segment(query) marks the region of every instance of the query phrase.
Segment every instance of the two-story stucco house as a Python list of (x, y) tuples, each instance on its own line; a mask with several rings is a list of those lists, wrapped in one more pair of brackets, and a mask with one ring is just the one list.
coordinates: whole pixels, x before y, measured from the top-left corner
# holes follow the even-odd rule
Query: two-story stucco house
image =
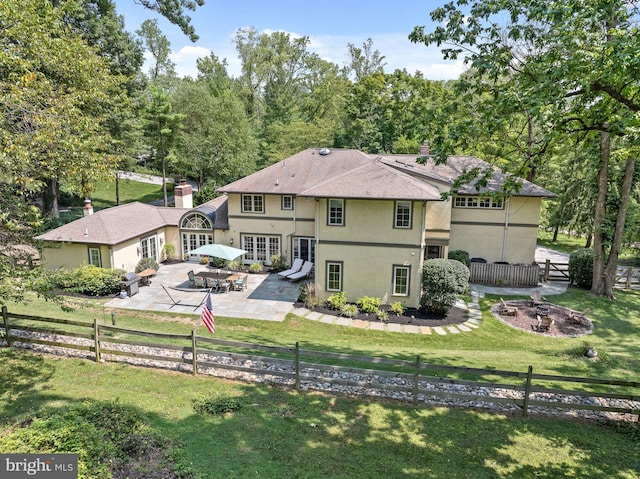
[[(308, 149), (220, 189), (228, 198), (229, 237), (249, 253), (244, 257), (247, 262), (260, 261), (268, 263), (271, 255), (282, 252), (288, 259), (301, 258), (315, 263), (314, 280), (317, 288), (326, 293), (344, 291), (350, 301), (365, 295), (382, 297), (387, 301), (403, 301), (409, 306), (419, 305), (421, 266), (426, 258), (446, 257), (449, 250), (465, 250), (473, 257), (480, 257), (490, 262), (532, 263), (534, 259), (541, 200), (554, 194), (529, 182), (524, 182), (518, 194), (504, 200), (487, 197), (487, 191), (497, 191), (504, 178), (498, 170), (485, 190), (478, 191), (472, 186), (452, 192), (453, 181), (466, 169), (490, 166), (474, 157), (450, 157), (446, 164), (438, 165), (430, 158), (423, 166), (416, 161), (420, 155), (372, 155), (353, 150)], [(442, 200), (443, 192), (456, 193), (449, 200)]]
[[(525, 180), (517, 194), (505, 199), (492, 198), (486, 194), (498, 190), (505, 177), (497, 170), (486, 188), (478, 191), (471, 185), (452, 192), (453, 181), (466, 169), (490, 166), (475, 157), (454, 156), (438, 166), (430, 157), (423, 165), (416, 160), (423, 155), (376, 155), (348, 149), (308, 149), (219, 189), (222, 196), (196, 208), (191, 208), (190, 186), (177, 187), (175, 210), (136, 203), (100, 211), (40, 236), (41, 241), (58, 243), (61, 247), (44, 249), (41, 260), (46, 267), (73, 267), (85, 262), (107, 267), (132, 269), (140, 258), (149, 256), (158, 259), (163, 244), (173, 243), (184, 260), (195, 259), (189, 252), (204, 244), (215, 243), (231, 244), (247, 251), (243, 258), (245, 263), (261, 262), (268, 265), (272, 255), (283, 254), (290, 264), (297, 257), (314, 263), (313, 280), (318, 290), (327, 293), (344, 291), (351, 302), (364, 295), (382, 297), (388, 302), (402, 301), (411, 307), (419, 305), (421, 267), (426, 258), (445, 257), (450, 250), (462, 250), (489, 262), (532, 263), (534, 259), (541, 200), (554, 194)], [(441, 195), (445, 192), (453, 194), (446, 201)]]

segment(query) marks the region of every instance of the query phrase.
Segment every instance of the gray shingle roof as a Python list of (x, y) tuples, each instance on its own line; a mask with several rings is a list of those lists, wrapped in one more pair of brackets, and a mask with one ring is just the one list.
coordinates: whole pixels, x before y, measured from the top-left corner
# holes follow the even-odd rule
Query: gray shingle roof
[[(421, 155), (369, 155), (353, 149), (336, 149), (325, 155), (320, 154), (321, 149), (307, 149), (255, 173), (223, 187), (219, 191), (229, 193), (283, 194), (288, 195), (323, 197), (438, 200), (440, 196), (436, 188), (423, 180), (430, 180), (450, 185), (465, 169), (492, 167), (489, 163), (472, 156), (450, 156), (445, 164), (437, 164), (429, 158), (423, 166), (415, 161)], [(498, 168), (487, 188), (477, 191), (473, 184), (462, 187), (457, 192), (465, 194), (476, 194), (488, 191), (497, 191), (504, 180), (504, 175)], [(554, 197), (554, 193), (522, 179), (523, 185), (517, 195), (526, 196)]]
[(36, 240), (71, 242), (93, 244), (115, 245), (132, 238), (136, 238), (166, 226), (177, 226), (181, 217), (191, 209), (168, 207), (159, 207), (138, 202), (135, 202), (101, 210), (38, 236)]

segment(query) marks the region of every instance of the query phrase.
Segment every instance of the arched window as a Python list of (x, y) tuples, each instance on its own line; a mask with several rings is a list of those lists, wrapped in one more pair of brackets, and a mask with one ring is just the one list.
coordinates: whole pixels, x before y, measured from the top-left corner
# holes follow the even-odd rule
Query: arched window
[(202, 230), (212, 230), (212, 226), (211, 222), (209, 218), (201, 214), (197, 213), (191, 213), (183, 218), (181, 225), (181, 229)]

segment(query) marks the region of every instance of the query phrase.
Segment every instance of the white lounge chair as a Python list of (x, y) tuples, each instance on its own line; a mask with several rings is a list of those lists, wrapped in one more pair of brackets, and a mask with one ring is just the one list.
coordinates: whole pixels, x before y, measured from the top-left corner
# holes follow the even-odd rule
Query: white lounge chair
[(295, 273), (299, 272), (302, 267), (304, 263), (304, 260), (300, 258), (296, 258), (293, 263), (292, 265), (289, 269), (282, 271), (278, 273), (278, 279), (284, 279), (288, 276)]
[(288, 280), (295, 281), (300, 279), (305, 278), (309, 275), (313, 267), (313, 263), (311, 262), (305, 262), (302, 267), (298, 272), (288, 275), (287, 278)]

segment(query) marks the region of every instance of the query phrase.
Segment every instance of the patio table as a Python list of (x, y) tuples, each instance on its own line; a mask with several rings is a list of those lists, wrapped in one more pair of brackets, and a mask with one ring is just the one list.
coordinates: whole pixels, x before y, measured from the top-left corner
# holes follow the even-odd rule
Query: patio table
[(140, 284), (143, 285), (148, 285), (151, 283), (150, 278), (158, 272), (154, 269), (152, 268), (148, 268), (138, 273), (137, 273), (140, 278)]

